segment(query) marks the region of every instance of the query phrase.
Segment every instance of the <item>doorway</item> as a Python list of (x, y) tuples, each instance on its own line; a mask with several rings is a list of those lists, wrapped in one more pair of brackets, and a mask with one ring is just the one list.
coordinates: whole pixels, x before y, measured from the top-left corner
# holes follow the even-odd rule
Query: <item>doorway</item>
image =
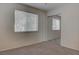
[(48, 39), (51, 40), (55, 40), (57, 44), (60, 44), (61, 36), (61, 16), (57, 15), (52, 15), (54, 16), (48, 16), (48, 21), (47, 19), (48, 23)]

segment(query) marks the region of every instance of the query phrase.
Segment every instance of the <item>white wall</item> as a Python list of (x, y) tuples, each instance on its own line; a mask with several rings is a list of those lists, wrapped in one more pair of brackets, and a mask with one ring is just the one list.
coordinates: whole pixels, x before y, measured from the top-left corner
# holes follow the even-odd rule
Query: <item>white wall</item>
[(56, 10), (50, 11), (48, 13), (49, 16), (55, 14), (60, 14), (61, 16), (61, 45), (65, 47), (71, 48), (77, 50), (79, 50), (79, 4), (67, 4), (61, 8)]
[[(44, 41), (48, 40), (47, 39), (46, 36), (47, 38), (46, 33), (46, 25), (47, 27), (46, 23), (47, 15), (46, 17), (46, 12), (41, 10), (37, 9), (27, 6), (20, 4), (13, 4), (3, 3), (1, 4), (0, 2), (0, 51), (1, 51), (9, 49), (16, 48), (29, 45)], [(15, 9), (26, 11), (38, 14), (39, 16), (39, 21), (38, 19), (39, 23), (39, 31), (37, 32), (33, 32), (25, 33), (27, 32), (23, 33), (15, 33), (14, 30), (14, 16), (15, 18), (14, 13)]]

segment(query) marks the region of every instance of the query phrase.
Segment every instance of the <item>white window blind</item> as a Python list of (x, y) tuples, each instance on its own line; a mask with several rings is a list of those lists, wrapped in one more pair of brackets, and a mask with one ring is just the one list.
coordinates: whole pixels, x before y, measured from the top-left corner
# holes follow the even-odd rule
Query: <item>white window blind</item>
[(60, 30), (60, 19), (56, 18), (52, 18), (52, 30)]
[(15, 10), (15, 32), (23, 32), (34, 31), (38, 31), (38, 15), (26, 12), (18, 10)]

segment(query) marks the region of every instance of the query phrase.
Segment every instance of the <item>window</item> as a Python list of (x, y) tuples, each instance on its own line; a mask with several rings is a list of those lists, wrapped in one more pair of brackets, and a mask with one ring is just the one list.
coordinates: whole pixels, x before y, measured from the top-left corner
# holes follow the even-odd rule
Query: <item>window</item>
[(15, 32), (23, 32), (34, 31), (38, 31), (38, 15), (26, 12), (18, 10), (15, 10)]
[(60, 18), (54, 17), (52, 19), (52, 30), (60, 30)]

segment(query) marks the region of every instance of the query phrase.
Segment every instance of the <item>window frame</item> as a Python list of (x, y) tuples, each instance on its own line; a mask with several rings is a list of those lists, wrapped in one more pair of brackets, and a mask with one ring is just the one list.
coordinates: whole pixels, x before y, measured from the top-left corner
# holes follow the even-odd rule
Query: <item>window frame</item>
[[(15, 17), (14, 28), (14, 32), (33, 32), (37, 32), (38, 30), (38, 18), (39, 18), (38, 14), (27, 12), (19, 10), (15, 10)], [(20, 30), (19, 28), (19, 31), (18, 30), (17, 28), (16, 30), (16, 11), (22, 12), (27, 14), (26, 15), (28, 14), (32, 14), (32, 15), (30, 15), (30, 16), (34, 17), (32, 16), (33, 14), (35, 15), (37, 16), (37, 20), (35, 22), (37, 23), (36, 26), (37, 27), (35, 31), (34, 29), (32, 30), (27, 30), (29, 29), (22, 31), (24, 30)], [(26, 20), (27, 21), (31, 18), (27, 19)], [(27, 16), (25, 17), (27, 18)], [(20, 20), (21, 20), (21, 19), (20, 18)], [(26, 26), (27, 26), (27, 25), (26, 24)]]

